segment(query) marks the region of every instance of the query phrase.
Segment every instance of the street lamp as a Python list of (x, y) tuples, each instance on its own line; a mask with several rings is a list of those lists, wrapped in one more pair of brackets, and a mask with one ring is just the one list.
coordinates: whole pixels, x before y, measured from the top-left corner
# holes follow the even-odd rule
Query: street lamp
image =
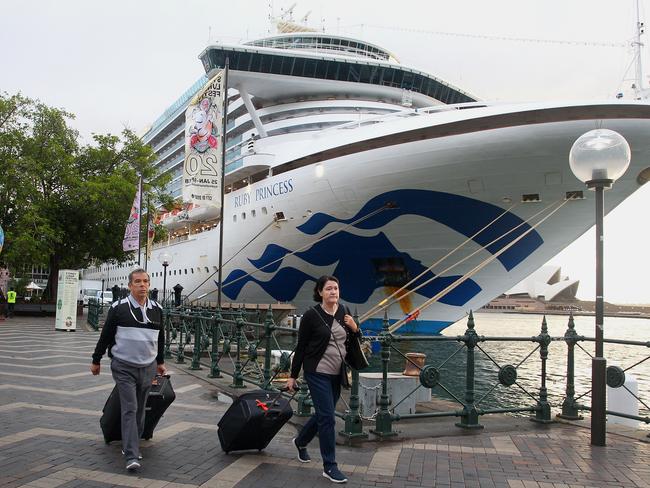
[(166, 283), (167, 267), (173, 262), (173, 258), (171, 254), (167, 252), (164, 252), (158, 255), (158, 260), (164, 269), (163, 280), (163, 299), (162, 301), (164, 307), (167, 303), (166, 296)]
[(603, 266), (603, 244), (604, 190), (611, 188), (612, 184), (625, 173), (630, 163), (631, 153), (629, 145), (623, 136), (614, 131), (606, 129), (596, 129), (583, 134), (574, 142), (569, 155), (570, 168), (576, 177), (586, 184), (588, 188), (595, 191), (596, 231), (596, 289), (595, 312), (595, 355), (592, 359), (591, 441), (592, 446), (606, 446), (606, 363), (603, 347), (604, 333)]

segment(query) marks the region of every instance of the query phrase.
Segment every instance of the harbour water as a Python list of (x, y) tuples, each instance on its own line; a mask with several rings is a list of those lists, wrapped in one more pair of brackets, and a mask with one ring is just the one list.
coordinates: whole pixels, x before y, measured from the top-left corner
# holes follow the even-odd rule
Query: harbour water
[[(499, 342), (481, 342), (475, 356), (476, 368), (476, 398), (481, 408), (511, 407), (529, 405), (536, 403), (526, 392), (536, 398), (539, 392), (541, 365), (539, 351), (534, 351), (538, 344), (531, 342)], [(450, 359), (449, 357), (463, 345), (459, 341), (443, 342), (400, 342), (395, 345), (403, 352), (421, 352), (427, 355), (426, 363), (440, 368), (442, 385), (459, 398), (464, 398), (466, 351), (461, 351)], [(475, 313), (475, 330), (480, 336), (495, 337), (532, 337), (541, 333), (542, 315), (490, 313)], [(639, 396), (646, 404), (650, 404), (650, 347), (605, 344), (605, 355), (609, 365), (615, 365), (625, 369), (639, 362), (640, 364), (625, 373), (635, 375), (638, 383)], [(549, 346), (547, 386), (550, 403), (555, 411), (559, 409), (565, 394), (566, 380), (567, 347), (564, 341), (553, 341)], [(611, 318), (605, 317), (605, 339), (620, 339), (650, 342), (650, 319), (626, 318)], [(586, 353), (593, 354), (594, 342), (582, 341), (575, 349), (575, 382), (576, 398), (591, 390), (591, 357)], [(562, 337), (567, 330), (568, 316), (546, 316), (548, 332), (552, 338)], [(517, 384), (507, 388), (498, 383), (498, 368), (507, 364), (517, 366), (523, 361), (517, 370)], [(574, 317), (575, 329), (578, 334), (590, 337), (594, 336), (594, 317)], [(463, 334), (467, 327), (467, 320), (463, 319), (443, 331), (443, 336), (452, 337)], [(391, 355), (390, 371), (400, 371), (405, 361), (394, 351)], [(376, 353), (371, 357), (371, 371), (381, 370), (380, 354)], [(453, 397), (438, 386), (433, 391), (434, 395), (449, 398)], [(590, 405), (590, 395), (585, 395), (578, 401), (583, 404)], [(649, 415), (650, 411), (640, 402), (640, 415)]]

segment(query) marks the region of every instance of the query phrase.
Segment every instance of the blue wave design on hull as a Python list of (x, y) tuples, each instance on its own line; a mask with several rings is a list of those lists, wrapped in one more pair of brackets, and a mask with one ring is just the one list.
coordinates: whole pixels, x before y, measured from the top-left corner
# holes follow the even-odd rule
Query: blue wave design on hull
[[(422, 263), (396, 249), (383, 232), (371, 237), (359, 236), (346, 232), (339, 232), (304, 251), (296, 253), (297, 257), (312, 265), (325, 266), (337, 263), (333, 273), (341, 282), (341, 299), (355, 303), (366, 303), (376, 288), (383, 286), (375, 277), (376, 271), (373, 259), (384, 259), (388, 257), (400, 257), (411, 276), (417, 276), (427, 269)], [(276, 300), (285, 301), (293, 300), (306, 281), (317, 281), (314, 277), (289, 266), (281, 269), (268, 281), (257, 280), (254, 275), (243, 277), (246, 273), (240, 269), (230, 273), (224, 282), (224, 294), (234, 301), (247, 282), (255, 282)], [(440, 302), (455, 306), (462, 306), (480, 291), (480, 287), (469, 278), (443, 297)], [(457, 280), (461, 276), (437, 276), (428, 270), (422, 278), (412, 285), (410, 289), (429, 279), (434, 280), (417, 290), (419, 294), (429, 297), (433, 296)], [(256, 260), (249, 260), (259, 269), (270, 271), (280, 264), (272, 262), (290, 252), (280, 246), (273, 244), (268, 246), (262, 256)]]
[[(500, 207), (470, 198), (441, 192), (410, 189), (404, 189), (384, 193), (371, 199), (350, 219), (339, 219), (324, 213), (317, 213), (296, 229), (308, 235), (318, 234), (327, 224), (334, 222), (349, 224), (392, 202), (396, 207), (384, 210), (356, 225), (356, 228), (368, 230), (379, 229), (403, 215), (418, 215), (441, 223), (469, 238), (492, 221), (491, 226), (474, 238), (475, 242), (494, 254), (532, 228), (519, 217), (509, 212), (492, 222), (504, 212)], [(359, 236), (346, 232), (339, 232), (303, 251), (296, 253), (296, 257), (313, 266), (326, 266), (337, 263), (333, 273), (341, 280), (341, 299), (347, 302), (366, 303), (376, 289), (384, 286), (372, 259), (400, 258), (411, 277), (418, 275), (426, 269), (421, 263), (395, 248), (383, 232), (371, 237)], [(248, 259), (258, 270), (275, 274), (268, 280), (262, 281), (240, 269), (232, 271), (224, 281), (223, 293), (234, 301), (247, 283), (254, 282), (277, 301), (293, 301), (306, 282), (315, 282), (317, 278), (291, 266), (281, 267), (290, 250), (271, 242), (258, 259)], [(508, 272), (542, 245), (543, 239), (533, 230), (497, 258)], [(441, 298), (439, 302), (454, 306), (462, 306), (482, 290), (471, 278)], [(429, 299), (460, 277), (458, 276), (436, 276), (428, 270), (418, 283), (436, 277), (416, 292)], [(416, 320), (406, 324), (402, 330), (412, 330), (421, 333), (438, 333), (452, 322)], [(372, 318), (365, 327), (380, 330), (382, 321), (374, 323)], [(409, 288), (417, 287), (417, 282)]]
[[(334, 222), (348, 224), (382, 207), (388, 202), (394, 202), (398, 207), (384, 210), (356, 225), (359, 229), (378, 229), (399, 217), (405, 215), (419, 215), (441, 223), (469, 238), (504, 212), (500, 207), (474, 199), (442, 192), (410, 189), (387, 192), (371, 199), (362, 207), (356, 215), (347, 220), (339, 219), (324, 213), (317, 213), (297, 229), (311, 235), (319, 233), (327, 224)], [(509, 212), (473, 239), (483, 247), (521, 224), (519, 228), (486, 248), (490, 253), (494, 254), (528, 230), (530, 226), (517, 216)], [(509, 272), (543, 243), (541, 236), (534, 230), (527, 235), (497, 258)]]

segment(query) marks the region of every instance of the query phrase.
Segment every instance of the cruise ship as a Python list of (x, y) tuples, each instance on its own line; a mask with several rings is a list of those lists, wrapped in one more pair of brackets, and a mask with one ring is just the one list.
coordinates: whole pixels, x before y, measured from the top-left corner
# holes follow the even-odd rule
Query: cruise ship
[[(391, 323), (409, 318), (399, 331), (434, 334), (508, 290), (565, 248), (594, 224), (594, 196), (570, 171), (568, 152), (579, 135), (599, 127), (621, 132), (632, 148), (630, 167), (605, 195), (607, 213), (650, 179), (650, 103), (622, 100), (528, 103), (487, 103), (435, 76), (404, 66), (386, 49), (357, 39), (289, 28), (280, 34), (241, 44), (212, 44), (199, 55), (206, 74), (158, 118), (142, 139), (155, 149), (160, 169), (172, 173), (171, 194), (180, 197), (185, 145), (185, 110), (192, 96), (229, 60), (223, 231), (223, 301), (256, 304), (290, 302), (301, 312), (311, 306), (314, 281), (324, 273), (339, 277), (342, 301), (364, 316), (363, 329), (381, 328), (385, 310)], [(163, 269), (157, 256), (165, 252), (173, 258), (167, 269), (167, 290), (179, 283), (190, 298), (216, 302), (220, 215), (214, 208), (193, 206), (161, 216), (170, 233), (168, 241), (157, 244), (147, 264), (153, 287), (163, 290)], [(126, 283), (130, 264), (106, 264), (85, 270), (85, 278), (106, 280), (107, 287)]]

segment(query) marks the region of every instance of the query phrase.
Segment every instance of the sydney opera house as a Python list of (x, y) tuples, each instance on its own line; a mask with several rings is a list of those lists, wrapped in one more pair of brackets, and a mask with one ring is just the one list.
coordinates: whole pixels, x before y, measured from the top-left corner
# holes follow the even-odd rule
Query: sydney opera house
[(558, 304), (567, 304), (575, 301), (580, 280), (574, 280), (561, 276), (561, 268), (557, 266), (544, 266), (484, 307), (485, 310), (538, 311), (560, 308), (564, 309), (573, 308), (569, 305), (563, 306)]

